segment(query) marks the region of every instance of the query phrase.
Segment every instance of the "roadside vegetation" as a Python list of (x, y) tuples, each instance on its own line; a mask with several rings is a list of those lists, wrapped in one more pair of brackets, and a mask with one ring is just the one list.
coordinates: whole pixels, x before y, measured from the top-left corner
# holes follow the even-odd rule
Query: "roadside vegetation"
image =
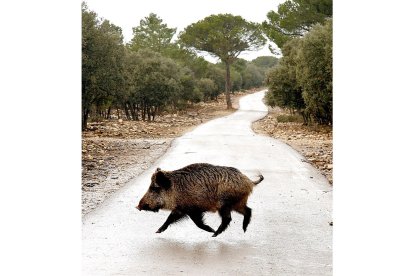
[[(264, 45), (265, 39), (261, 33), (259, 25), (245, 21), (243, 18), (227, 14), (209, 17), (188, 27), (178, 35), (178, 40), (172, 41), (177, 30), (163, 23), (162, 19), (153, 13), (141, 20), (133, 30), (134, 36), (128, 43), (124, 42), (121, 28), (100, 17), (83, 2), (82, 7), (82, 130), (87, 130), (89, 121), (96, 121), (113, 118), (132, 120), (153, 121), (161, 112), (182, 110), (198, 102), (215, 100), (225, 91), (227, 108), (232, 109), (230, 94), (236, 91), (242, 91), (261, 86), (264, 82), (267, 70), (277, 63), (277, 58), (270, 56), (260, 57), (252, 61), (236, 58), (242, 51), (258, 49)], [(209, 36), (210, 40), (200, 41), (200, 27), (210, 31), (221, 26), (227, 26), (231, 25), (226, 34), (230, 39), (214, 39), (220, 36)], [(210, 63), (195, 53), (202, 51), (210, 53), (222, 61), (216, 64)]]
[(266, 35), (281, 49), (283, 56), (279, 61), (277, 66), (267, 74), (267, 83), (269, 87), (269, 92), (266, 96), (266, 103), (273, 107), (277, 106), (288, 109), (292, 114), (296, 113), (301, 115), (304, 123), (308, 125), (314, 123), (321, 125), (332, 125), (333, 119), (332, 113), (333, 109), (332, 102), (332, 0), (288, 0), (278, 6), (277, 11), (270, 11), (267, 16), (268, 20), (262, 23)]

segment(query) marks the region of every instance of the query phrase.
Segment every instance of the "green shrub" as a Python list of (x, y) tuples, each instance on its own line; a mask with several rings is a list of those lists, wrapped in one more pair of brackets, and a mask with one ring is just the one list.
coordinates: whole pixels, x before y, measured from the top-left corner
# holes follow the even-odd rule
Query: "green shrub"
[(283, 123), (290, 122), (294, 122), (303, 123), (303, 117), (301, 115), (297, 114), (289, 115), (291, 114), (281, 114), (283, 115), (279, 115), (276, 117), (278, 122)]

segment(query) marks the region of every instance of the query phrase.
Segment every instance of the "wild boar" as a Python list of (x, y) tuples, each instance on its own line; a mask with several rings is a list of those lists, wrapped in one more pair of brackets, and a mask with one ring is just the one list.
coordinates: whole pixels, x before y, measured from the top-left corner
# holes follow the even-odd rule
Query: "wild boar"
[[(260, 173), (259, 180), (253, 181), (243, 174), (237, 169), (232, 167), (218, 166), (205, 163), (195, 163), (174, 171), (164, 171), (158, 168), (152, 176), (150, 187), (139, 203), (136, 209), (157, 212), (161, 209), (172, 210), (164, 224), (160, 227), (156, 233), (160, 233), (166, 230), (170, 224), (174, 223), (188, 216), (200, 228), (209, 232), (214, 232), (213, 238), (224, 231), (228, 226), (231, 220), (231, 211), (236, 211), (244, 216), (242, 229), (246, 231), (247, 227), (251, 220), (252, 210), (246, 205), (248, 198), (252, 191), (254, 186), (261, 182), (264, 178)], [(206, 211), (213, 212), (218, 211), (222, 219), (221, 224), (216, 231), (204, 223), (203, 216)]]

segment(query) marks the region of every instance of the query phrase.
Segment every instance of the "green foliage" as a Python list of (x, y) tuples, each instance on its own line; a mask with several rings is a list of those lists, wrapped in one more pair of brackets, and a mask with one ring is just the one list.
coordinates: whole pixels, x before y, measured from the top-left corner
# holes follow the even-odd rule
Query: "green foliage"
[(180, 107), (181, 108), (185, 107), (187, 104), (187, 102), (192, 102), (194, 103), (199, 102), (203, 99), (202, 95), (195, 90), (196, 80), (194, 76), (194, 74), (192, 70), (186, 67), (182, 67), (179, 73), (180, 82), (181, 86), (181, 90), (179, 92), (178, 96), (175, 100), (175, 105)]
[(249, 63), (244, 70), (241, 75), (243, 80), (242, 87), (244, 89), (248, 89), (256, 87), (262, 86), (265, 78), (265, 75), (264, 70), (252, 63)]
[(278, 60), (276, 57), (272, 56), (260, 56), (253, 60), (252, 59), (252, 63), (258, 67), (266, 70), (271, 68), (277, 65), (278, 61)]
[(232, 68), (234, 69), (241, 74), (245, 71), (249, 62), (246, 60), (241, 58), (237, 58), (233, 64), (232, 63)]
[(233, 68), (231, 68), (230, 71), (231, 72), (230, 83), (231, 91), (233, 92), (238, 91), (242, 89), (243, 81), (242, 76), (238, 71)]
[(192, 49), (207, 52), (219, 58), (226, 66), (226, 86), (225, 86), (227, 105), (228, 108), (232, 108), (229, 93), (231, 89), (230, 78), (230, 66), (236, 59), (239, 54), (244, 51), (257, 50), (264, 46), (266, 41), (262, 34), (258, 24), (248, 22), (241, 17), (228, 14), (210, 15), (202, 20), (201, 20), (186, 27), (184, 31), (179, 36), (180, 43)]
[(187, 73), (179, 67), (174, 61), (148, 49), (143, 50), (140, 50), (136, 53), (131, 53), (129, 58), (135, 62), (129, 68), (132, 77), (133, 93), (133, 97), (137, 102), (135, 103), (140, 105), (140, 109), (142, 113), (142, 119), (145, 119), (145, 114), (153, 120), (158, 112), (164, 107), (169, 104), (175, 104), (180, 99), (180, 95), (185, 94), (184, 85), (187, 90), (191, 85), (185, 75)]
[(272, 70), (268, 73), (268, 82), (269, 88), (265, 98), (266, 103), (272, 107), (277, 106), (290, 109), (291, 110), (295, 110), (302, 112), (305, 107), (305, 104), (302, 95), (302, 89), (299, 84), (296, 77), (297, 61), (297, 54), (300, 43), (300, 39), (294, 39), (285, 44), (282, 50), (284, 54), (283, 58), (279, 60), (279, 64)]
[(176, 28), (168, 28), (167, 25), (162, 23), (162, 19), (155, 14), (151, 12), (148, 17), (146, 17), (140, 21), (140, 25), (133, 28), (134, 35), (131, 41), (128, 45), (129, 48), (134, 51), (137, 51), (141, 49), (150, 49), (153, 51), (161, 53), (168, 50), (169, 47), (171, 47), (171, 41), (176, 31)]
[(309, 123), (311, 118), (320, 124), (332, 124), (332, 20), (327, 20), (324, 25), (317, 24), (312, 30), (301, 39), (297, 38), (288, 41), (282, 48), (283, 56), (276, 67), (268, 73), (268, 79), (269, 91), (266, 95), (266, 103), (272, 106), (278, 106), (287, 108), (298, 111), (302, 114), (305, 123)]
[(324, 25), (318, 24), (302, 39), (302, 47), (298, 54), (298, 69), (297, 79), (303, 90), (303, 96), (306, 106), (306, 110), (314, 116), (315, 120), (322, 124), (332, 124), (332, 36), (332, 20), (327, 20)]
[[(230, 81), (231, 91), (245, 90), (250, 88), (262, 86), (264, 84), (265, 74), (269, 68), (262, 68), (254, 64), (253, 61), (249, 61), (239, 58), (235, 60), (230, 69), (231, 75)], [(215, 64), (220, 68), (225, 70), (226, 66), (223, 62)]]
[(219, 92), (221, 92), (225, 91), (225, 85), (226, 79), (225, 81), (226, 70), (219, 65), (217, 64), (209, 64), (208, 68), (207, 69), (205, 77), (208, 78), (209, 78), (214, 81), (217, 86)]
[(287, 41), (295, 37), (301, 37), (309, 31), (314, 24), (324, 22), (325, 18), (332, 18), (332, 0), (288, 0), (278, 5), (277, 12), (273, 11), (269, 11), (267, 15), (268, 21), (262, 22), (263, 29), (268, 38), (281, 48)]
[(212, 15), (205, 18), (186, 27), (184, 31), (179, 36), (180, 42), (189, 47), (197, 50), (207, 52), (217, 57), (225, 63), (232, 63), (241, 52), (246, 51), (259, 50), (266, 42), (262, 34), (258, 25), (244, 20), (242, 17), (229, 14), (220, 14), (218, 15)]
[[(107, 20), (100, 19), (95, 12), (89, 10), (86, 3), (82, 3), (82, 130), (86, 129), (87, 118), (109, 118), (112, 109), (116, 109), (118, 115), (122, 109), (127, 119), (138, 120), (153, 120), (158, 113), (164, 109), (183, 109), (189, 104), (209, 99), (214, 99), (226, 89), (226, 64), (213, 64), (198, 56), (193, 51), (181, 44), (170, 42), (176, 29), (167, 27), (158, 16), (152, 14), (140, 21), (140, 25), (134, 28), (134, 37), (126, 47), (123, 43), (123, 35), (120, 27), (114, 25)], [(255, 66), (245, 60), (235, 58), (236, 62), (231, 70), (231, 82), (233, 91), (242, 89), (247, 78), (249, 85), (254, 85), (260, 77)], [(249, 34), (237, 34), (238, 30), (253, 30), (253, 25), (244, 21), (239, 17), (235, 17), (234, 23), (241, 19), (246, 25), (241, 26), (229, 25), (229, 34), (236, 35), (232, 41), (242, 41)], [(256, 42), (248, 41), (243, 45), (238, 45), (238, 50), (254, 48)]]
[(284, 114), (276, 116), (277, 122), (281, 123), (290, 122), (294, 122), (303, 123), (303, 117), (297, 114)]
[(203, 96), (204, 101), (211, 100), (217, 100), (218, 94), (219, 96), (219, 91), (217, 86), (213, 80), (208, 78), (201, 78), (201, 79), (197, 81), (197, 91), (199, 91)]
[(194, 53), (182, 47), (177, 44), (172, 44), (170, 48), (162, 54), (173, 59), (178, 63), (183, 66), (190, 68), (194, 73), (194, 77), (201, 78), (205, 76), (207, 72), (210, 63), (203, 58), (198, 56)]
[(121, 29), (106, 20), (99, 20), (95, 12), (89, 11), (86, 3), (82, 3), (82, 129), (86, 129), (86, 122), (91, 110), (93, 104), (98, 109), (110, 105), (115, 98), (115, 92), (124, 87), (124, 78), (122, 73), (124, 65), (125, 55), (124, 47), (122, 43), (123, 38)]

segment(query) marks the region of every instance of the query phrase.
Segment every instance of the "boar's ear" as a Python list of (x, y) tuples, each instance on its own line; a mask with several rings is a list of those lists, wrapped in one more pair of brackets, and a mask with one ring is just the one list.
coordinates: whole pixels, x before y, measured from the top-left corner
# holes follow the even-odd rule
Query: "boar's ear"
[(155, 172), (161, 171), (161, 168), (158, 167)]
[(169, 189), (171, 185), (171, 181), (162, 171), (158, 171), (156, 174), (156, 183), (158, 184), (165, 189)]

